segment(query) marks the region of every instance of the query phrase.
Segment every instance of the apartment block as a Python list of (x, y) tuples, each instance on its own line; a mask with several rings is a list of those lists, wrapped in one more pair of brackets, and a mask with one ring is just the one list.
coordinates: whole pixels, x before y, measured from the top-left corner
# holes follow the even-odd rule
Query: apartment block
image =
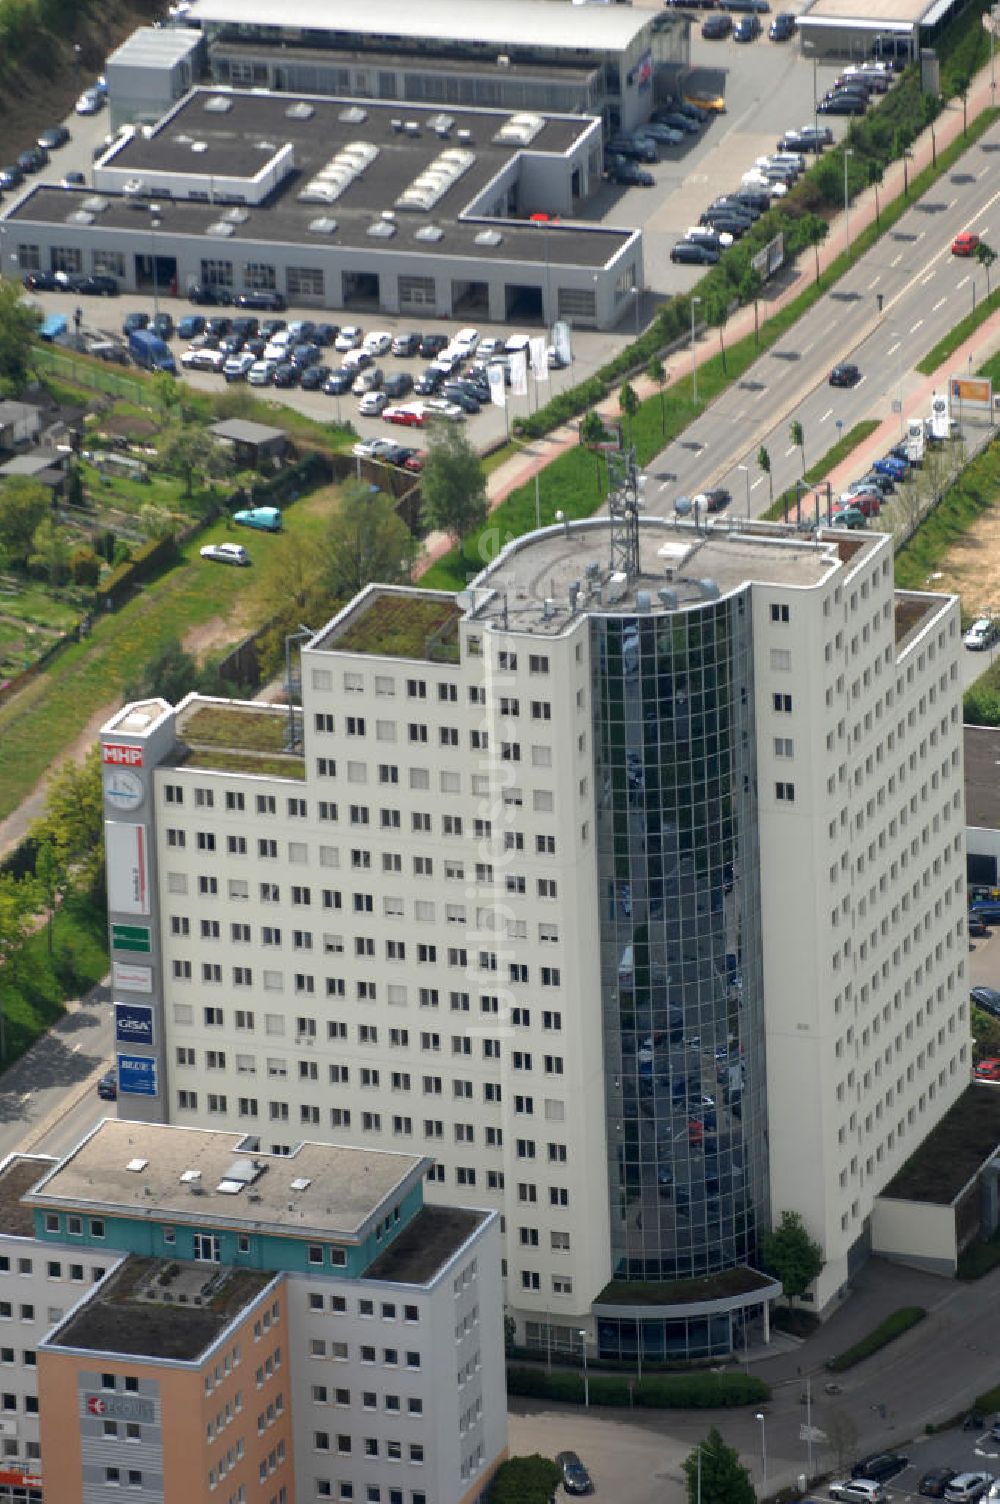
[(954, 598), (894, 590), (891, 538), (720, 523), (709, 527), (638, 516), (636, 476), (625, 470), (606, 519), (555, 526), (516, 540), (460, 595), (371, 585), (301, 648), (301, 704), (290, 709), (189, 698), (127, 706), (104, 727), (111, 922), (123, 1111), (253, 1134), (269, 1154), (286, 1153), (301, 1135), (428, 1155), (427, 1197), (493, 1207), (504, 1216), (506, 1300), (522, 1342), (579, 1352), (582, 1339), (604, 1356), (699, 1357), (733, 1352), (763, 1332), (777, 1285), (759, 1269), (759, 1240), (785, 1208), (800, 1211), (826, 1259), (812, 1299), (823, 1310), (869, 1251), (872, 1200), (968, 1083), (959, 611)]
[(29, 1339), (32, 1309), (22, 1302), (8, 1319), (33, 1348), (10, 1359), (20, 1402), (2, 1407), (22, 1451), (7, 1453), (10, 1499), (104, 1504), (120, 1487), (130, 1499), (182, 1504), (194, 1498), (237, 1504), (295, 1504), (295, 1500), (362, 1500), (377, 1504), (471, 1503), (480, 1498), (506, 1447), (498, 1225), (496, 1213), (423, 1204), (423, 1158), (300, 1141), (288, 1155), (269, 1156), (243, 1134), (146, 1124), (108, 1119), (61, 1162), (14, 1155), (0, 1170), (0, 1214), (12, 1272), (24, 1292), (52, 1301), (52, 1282), (69, 1279), (62, 1307), (41, 1306), (42, 1331)]

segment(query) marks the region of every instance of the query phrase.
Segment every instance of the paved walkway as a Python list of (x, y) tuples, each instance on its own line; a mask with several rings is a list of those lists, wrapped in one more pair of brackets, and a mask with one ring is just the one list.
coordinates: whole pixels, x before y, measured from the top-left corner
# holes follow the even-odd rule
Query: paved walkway
[[(938, 151), (943, 151), (963, 134), (962, 101), (952, 100), (941, 113), (932, 130), (929, 126), (915, 141), (906, 160), (890, 165), (880, 185), (865, 190), (851, 203), (849, 217), (840, 212), (831, 222), (829, 233), (817, 252), (821, 274), (844, 252), (860, 233), (875, 221), (877, 207), (881, 210), (904, 193), (905, 184), (931, 165)], [(490, 473), (487, 489), (491, 510), (561, 454), (579, 442), (575, 421), (528, 445)], [(948, 371), (961, 367), (971, 353), (975, 364), (998, 349), (1000, 318), (998, 314), (947, 361)], [(781, 293), (771, 301), (761, 301), (760, 314), (762, 325), (801, 293), (816, 264), (812, 250), (805, 251), (800, 259), (798, 273)], [(967, 116), (970, 123), (994, 102), (988, 64), (972, 79), (967, 100)], [(752, 305), (738, 309), (724, 327), (727, 346), (754, 332), (754, 311)], [(418, 577), (452, 547), (448, 537), (433, 533), (426, 539), (425, 552), (415, 572)], [(673, 384), (692, 371), (691, 347), (672, 356), (666, 366), (666, 387)], [(864, 454), (874, 457), (887, 444), (885, 426), (844, 465), (852, 478)], [(716, 354), (716, 339), (696, 341), (693, 357), (698, 366)], [(641, 399), (657, 394), (658, 387), (642, 374), (631, 381)], [(619, 417), (617, 389), (596, 409), (607, 418)], [(918, 407), (922, 388), (907, 390), (907, 406)], [(941, 378), (936, 374), (925, 387), (928, 395)]]

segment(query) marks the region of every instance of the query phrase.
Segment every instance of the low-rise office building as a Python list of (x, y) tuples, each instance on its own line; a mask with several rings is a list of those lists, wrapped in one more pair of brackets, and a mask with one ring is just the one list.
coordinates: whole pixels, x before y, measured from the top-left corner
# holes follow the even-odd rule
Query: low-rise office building
[(119, 1486), (139, 1501), (176, 1504), (204, 1498), (277, 1504), (329, 1499), (399, 1504), (470, 1504), (479, 1498), (506, 1446), (498, 1227), (495, 1213), (422, 1205), (426, 1160), (302, 1142), (277, 1159), (243, 1135), (107, 1120), (61, 1162), (15, 1155), (0, 1169), (0, 1341), (0, 1377), (5, 1377), (0, 1499), (100, 1504)]
[(218, 89), (195, 89), (151, 130), (125, 133), (94, 166), (92, 191), (37, 184), (14, 204), (4, 223), (7, 260), (22, 273), (38, 268), (114, 275), (123, 290), (182, 292), (196, 282), (230, 291), (278, 291), (294, 305), (368, 313), (518, 323), (566, 321), (589, 327), (610, 327), (633, 308), (633, 290), (643, 287), (642, 233), (585, 222), (580, 216), (602, 180), (602, 127), (596, 118), (429, 107)]

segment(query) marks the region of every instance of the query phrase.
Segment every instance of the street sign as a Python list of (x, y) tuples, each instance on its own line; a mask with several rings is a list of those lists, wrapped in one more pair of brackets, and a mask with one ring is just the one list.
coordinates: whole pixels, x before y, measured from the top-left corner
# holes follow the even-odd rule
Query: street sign
[(902, 402), (898, 399), (893, 399), (891, 405), (891, 411), (895, 414), (899, 414), (902, 412), (903, 408)]
[(111, 927), (111, 943), (113, 949), (142, 953), (151, 953), (151, 929), (147, 926), (143, 926), (113, 923)]

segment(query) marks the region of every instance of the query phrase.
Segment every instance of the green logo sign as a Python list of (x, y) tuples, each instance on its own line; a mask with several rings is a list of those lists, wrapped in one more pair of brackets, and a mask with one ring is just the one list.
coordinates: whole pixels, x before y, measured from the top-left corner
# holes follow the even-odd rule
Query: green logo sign
[(151, 953), (151, 932), (149, 927), (144, 926), (121, 924), (112, 924), (111, 931), (111, 941), (113, 949), (143, 953)]

